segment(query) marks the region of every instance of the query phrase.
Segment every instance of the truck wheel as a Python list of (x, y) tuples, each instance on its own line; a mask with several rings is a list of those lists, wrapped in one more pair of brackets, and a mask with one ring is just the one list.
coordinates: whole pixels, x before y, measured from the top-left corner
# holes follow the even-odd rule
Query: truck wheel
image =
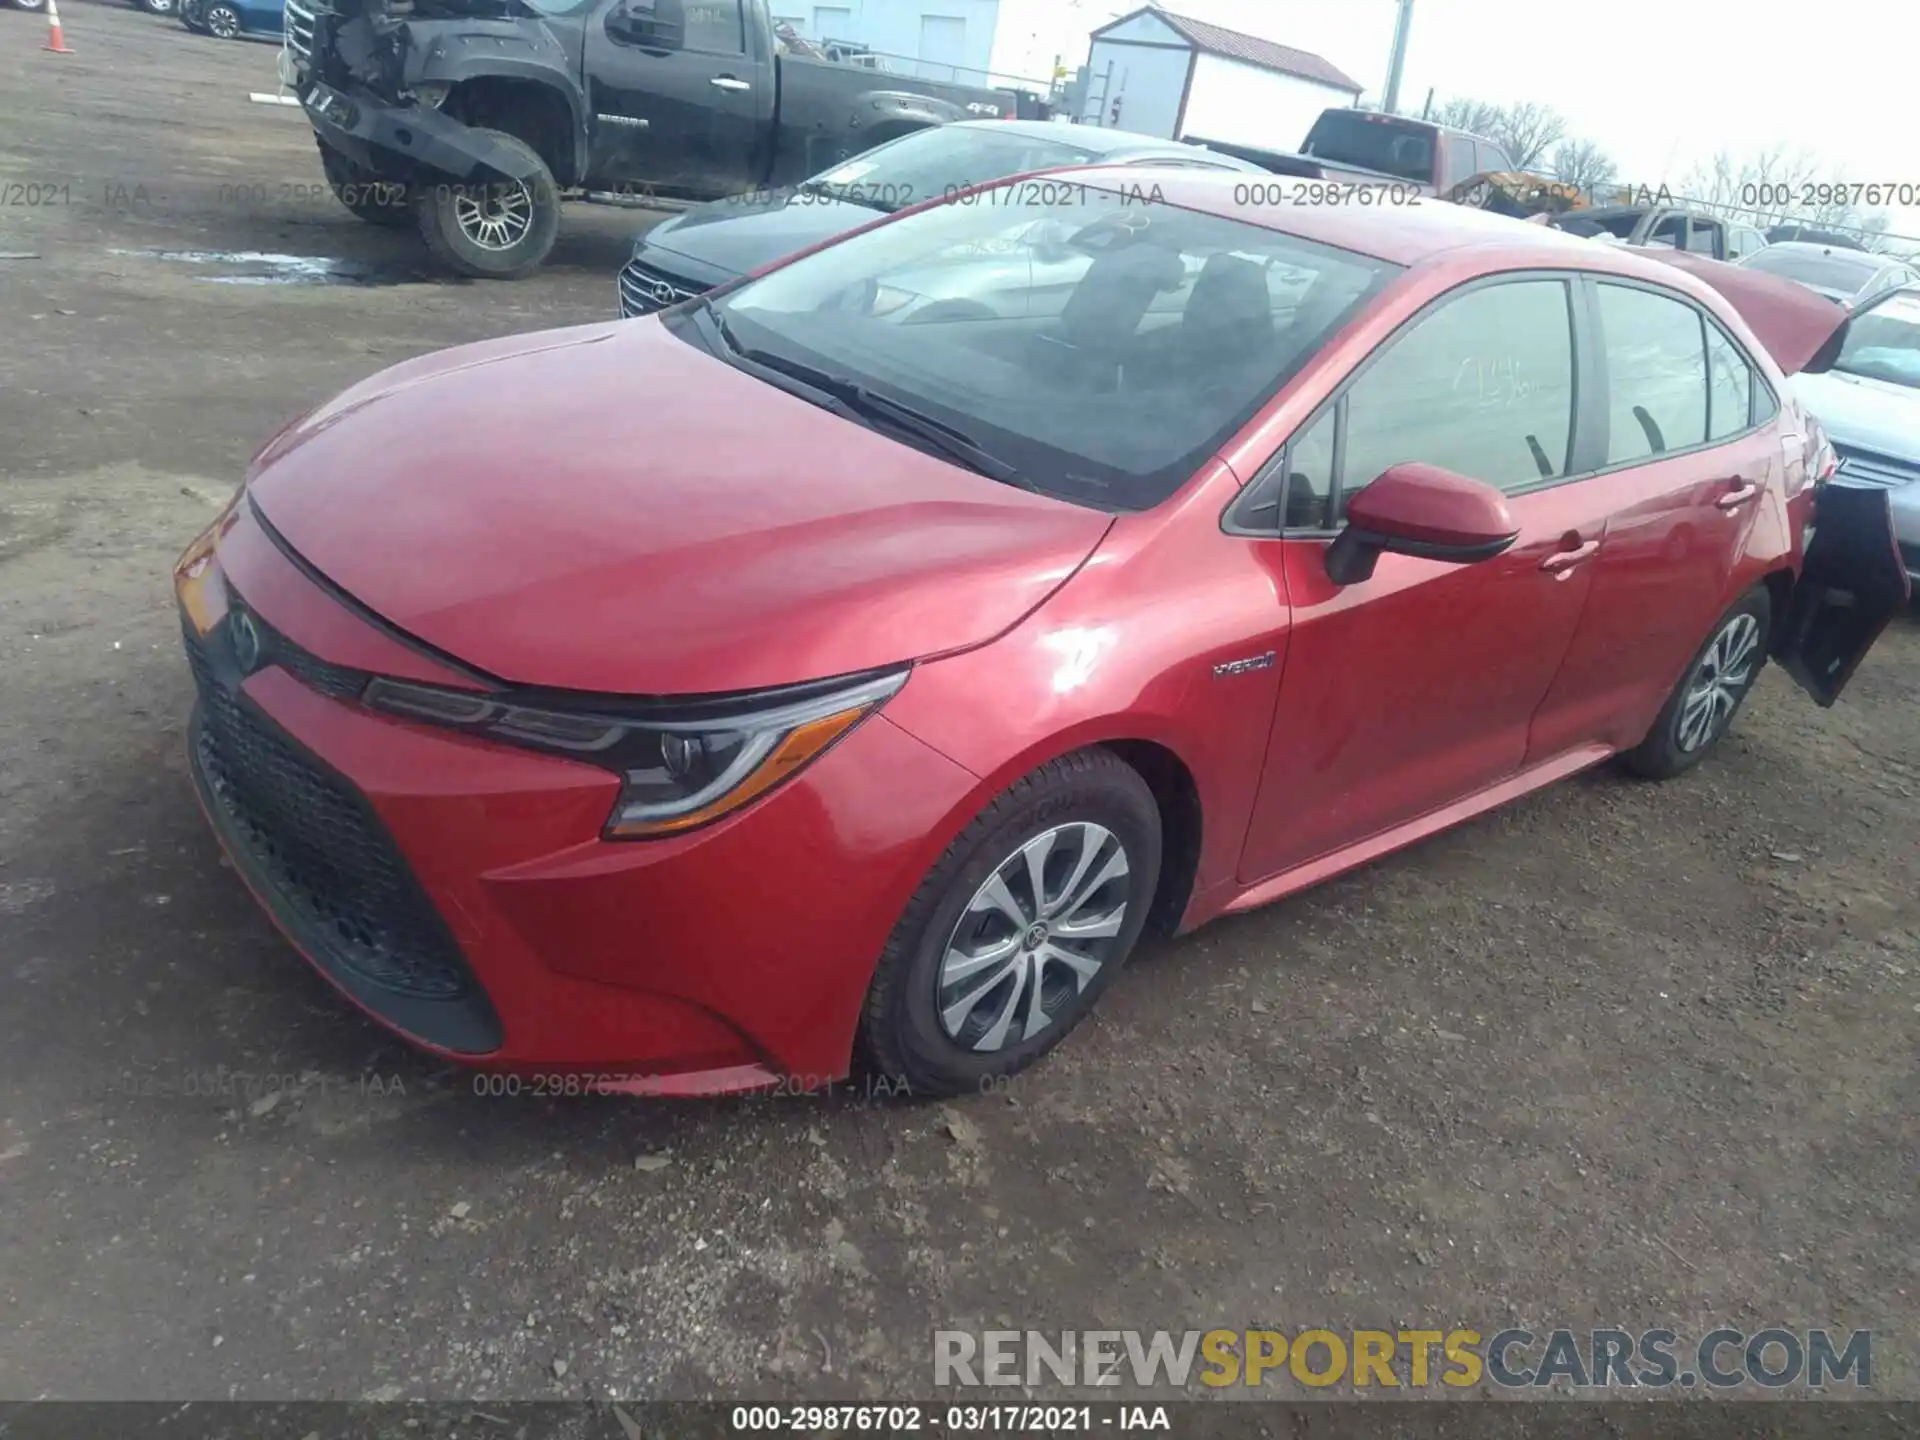
[(363, 169), (345, 156), (323, 144), (319, 146), (324, 174), (336, 198), (359, 219), (382, 228), (403, 228), (413, 223), (412, 195), (409, 187), (400, 182), (384, 180)]
[(484, 279), (518, 279), (534, 272), (549, 254), (557, 237), (561, 207), (552, 173), (532, 148), (517, 138), (499, 131), (477, 130), (481, 134), (516, 152), (537, 171), (532, 181), (497, 180), (423, 186), (416, 204), (419, 227), (429, 250), (441, 264), (461, 274)]

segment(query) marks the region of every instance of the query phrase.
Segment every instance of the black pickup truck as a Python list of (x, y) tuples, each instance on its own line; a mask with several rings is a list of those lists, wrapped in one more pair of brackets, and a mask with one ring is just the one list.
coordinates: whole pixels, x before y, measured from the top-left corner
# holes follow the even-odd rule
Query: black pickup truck
[(536, 270), (555, 244), (562, 197), (640, 200), (654, 196), (704, 201), (794, 182), (909, 131), (962, 119), (1012, 116), (1020, 103), (1015, 92), (945, 83), (802, 55), (780, 37), (764, 0), (288, 0), (282, 78), (295, 90), (316, 133), (326, 177), (346, 207), (375, 224), (416, 225), (436, 259), (455, 272), (482, 278), (517, 278)]

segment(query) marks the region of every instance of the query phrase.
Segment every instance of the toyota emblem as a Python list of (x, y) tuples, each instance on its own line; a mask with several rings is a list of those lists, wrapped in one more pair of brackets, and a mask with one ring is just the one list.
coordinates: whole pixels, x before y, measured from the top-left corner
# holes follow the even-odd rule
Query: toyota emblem
[(230, 620), (231, 645), (236, 662), (242, 674), (251, 674), (260, 662), (262, 650), (262, 638), (255, 620), (245, 610), (234, 610)]

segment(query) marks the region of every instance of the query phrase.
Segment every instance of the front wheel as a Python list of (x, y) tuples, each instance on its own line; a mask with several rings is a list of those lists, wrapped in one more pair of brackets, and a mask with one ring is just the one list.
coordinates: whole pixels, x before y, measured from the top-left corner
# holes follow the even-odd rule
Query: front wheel
[(239, 13), (233, 5), (218, 1), (205, 9), (203, 23), (206, 32), (215, 38), (225, 40), (237, 38), (242, 31), (242, 21)]
[(516, 279), (532, 273), (547, 258), (557, 238), (560, 217), (558, 194), (552, 173), (531, 146), (501, 131), (477, 131), (512, 151), (532, 176), (526, 180), (499, 178), (471, 182), (423, 185), (415, 205), (419, 227), (429, 250), (442, 265), (462, 275), (486, 279)]
[(1726, 734), (1766, 663), (1772, 606), (1766, 589), (1755, 589), (1722, 616), (1668, 698), (1646, 739), (1621, 757), (1630, 771), (1650, 779), (1669, 779), (1691, 768)]
[(865, 1001), (857, 1043), (864, 1068), (926, 1096), (975, 1093), (1032, 1065), (1084, 1019), (1130, 955), (1145, 923), (1159, 877), (1162, 836), (1157, 804), (1141, 775), (1110, 751), (1088, 750), (1054, 760), (1018, 782), (988, 805), (928, 873), (889, 939)]

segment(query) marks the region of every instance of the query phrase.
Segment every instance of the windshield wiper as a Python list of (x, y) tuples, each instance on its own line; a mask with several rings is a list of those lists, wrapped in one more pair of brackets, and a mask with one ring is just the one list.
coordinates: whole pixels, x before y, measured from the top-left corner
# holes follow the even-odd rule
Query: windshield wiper
[(711, 299), (701, 296), (694, 307), (706, 317), (727, 349), (749, 364), (780, 375), (816, 393), (831, 411), (871, 427), (876, 420), (889, 428), (906, 433), (950, 459), (989, 478), (1037, 494), (1047, 493), (1013, 466), (983, 449), (971, 435), (912, 407), (880, 395), (861, 384), (772, 352), (744, 346)]

